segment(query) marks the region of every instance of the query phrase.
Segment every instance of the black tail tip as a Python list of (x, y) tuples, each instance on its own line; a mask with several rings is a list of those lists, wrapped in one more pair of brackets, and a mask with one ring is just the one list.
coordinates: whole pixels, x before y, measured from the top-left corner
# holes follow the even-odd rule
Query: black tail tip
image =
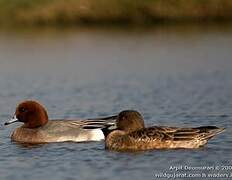
[(221, 133), (225, 130), (225, 128), (221, 128), (214, 126), (205, 126), (197, 128), (201, 131), (199, 132), (201, 135), (201, 139), (204, 140), (208, 140)]
[(220, 128), (216, 126), (203, 126), (196, 128), (198, 129), (202, 132), (208, 132), (212, 131), (213, 133), (213, 131), (217, 132), (221, 132), (225, 130), (225, 128)]

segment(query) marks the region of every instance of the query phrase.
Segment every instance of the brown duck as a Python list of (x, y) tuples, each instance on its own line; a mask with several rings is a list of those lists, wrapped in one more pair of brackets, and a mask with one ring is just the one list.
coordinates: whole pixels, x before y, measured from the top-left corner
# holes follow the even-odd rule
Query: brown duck
[(120, 151), (136, 151), (140, 150), (163, 149), (190, 148), (198, 148), (206, 144), (209, 139), (222, 132), (225, 128), (219, 128), (215, 126), (205, 126), (193, 128), (182, 128), (176, 127), (154, 126), (146, 128), (144, 126), (144, 122), (142, 116), (136, 111), (131, 110), (127, 110), (119, 113), (116, 123), (117, 129), (109, 133), (106, 137), (105, 145), (106, 149)]

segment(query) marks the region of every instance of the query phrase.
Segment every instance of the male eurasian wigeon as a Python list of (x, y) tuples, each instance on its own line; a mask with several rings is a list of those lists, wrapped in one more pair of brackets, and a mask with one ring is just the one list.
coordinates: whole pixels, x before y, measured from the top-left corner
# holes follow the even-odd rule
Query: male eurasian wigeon
[(16, 128), (11, 135), (11, 140), (24, 143), (40, 143), (57, 142), (72, 141), (76, 142), (91, 141), (97, 141), (104, 140), (104, 135), (101, 129), (109, 129), (114, 128), (116, 116), (113, 116), (104, 118), (83, 120), (48, 120), (48, 116), (46, 111), (44, 107), (35, 101), (24, 101), (17, 106), (14, 116), (11, 120), (4, 124), (7, 125), (16, 122), (22, 122), (25, 124), (20, 127)]
[(220, 128), (213, 126), (205, 126), (193, 128), (168, 127), (160, 126), (162, 127), (154, 126), (145, 128), (142, 116), (137, 111), (127, 110), (119, 113), (116, 123), (117, 128), (111, 132), (106, 136), (105, 145), (106, 149), (120, 151), (136, 151), (140, 150), (163, 149), (188, 148), (198, 148), (206, 144), (209, 139), (222, 132), (225, 128)]

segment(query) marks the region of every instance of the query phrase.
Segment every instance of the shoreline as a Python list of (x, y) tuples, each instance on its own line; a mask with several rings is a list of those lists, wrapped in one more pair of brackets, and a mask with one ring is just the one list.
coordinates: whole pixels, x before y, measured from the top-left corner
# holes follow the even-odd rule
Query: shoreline
[(6, 0), (0, 0), (0, 26), (12, 26), (16, 25), (29, 26), (42, 26), (46, 25), (55, 26), (57, 25), (62, 26), (85, 26), (92, 25), (96, 26), (111, 25), (140, 25), (144, 26), (177, 23), (198, 23), (202, 24), (207, 23), (211, 23), (232, 22), (232, 1), (226, 0), (207, 0), (203, 1), (193, 0), (187, 2), (184, 0), (136, 0), (137, 1), (129, 0), (102, 0), (98, 1), (92, 0), (65, 0), (36, 0), (32, 1), (24, 0), (19, 1), (15, 0), (10, 1)]

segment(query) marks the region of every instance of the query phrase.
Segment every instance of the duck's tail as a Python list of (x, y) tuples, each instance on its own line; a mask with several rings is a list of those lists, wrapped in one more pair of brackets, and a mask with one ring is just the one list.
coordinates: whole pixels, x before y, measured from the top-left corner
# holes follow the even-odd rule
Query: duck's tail
[(198, 135), (199, 133), (199, 139), (202, 140), (207, 140), (207, 141), (218, 134), (224, 131), (226, 129), (224, 128), (219, 128), (215, 126), (200, 126), (202, 127), (193, 128), (199, 130)]
[(116, 115), (112, 116), (99, 118), (90, 118), (86, 120), (86, 124), (84, 124), (82, 128), (85, 129), (101, 129), (105, 137), (112, 131), (116, 129), (116, 120), (117, 116)]

